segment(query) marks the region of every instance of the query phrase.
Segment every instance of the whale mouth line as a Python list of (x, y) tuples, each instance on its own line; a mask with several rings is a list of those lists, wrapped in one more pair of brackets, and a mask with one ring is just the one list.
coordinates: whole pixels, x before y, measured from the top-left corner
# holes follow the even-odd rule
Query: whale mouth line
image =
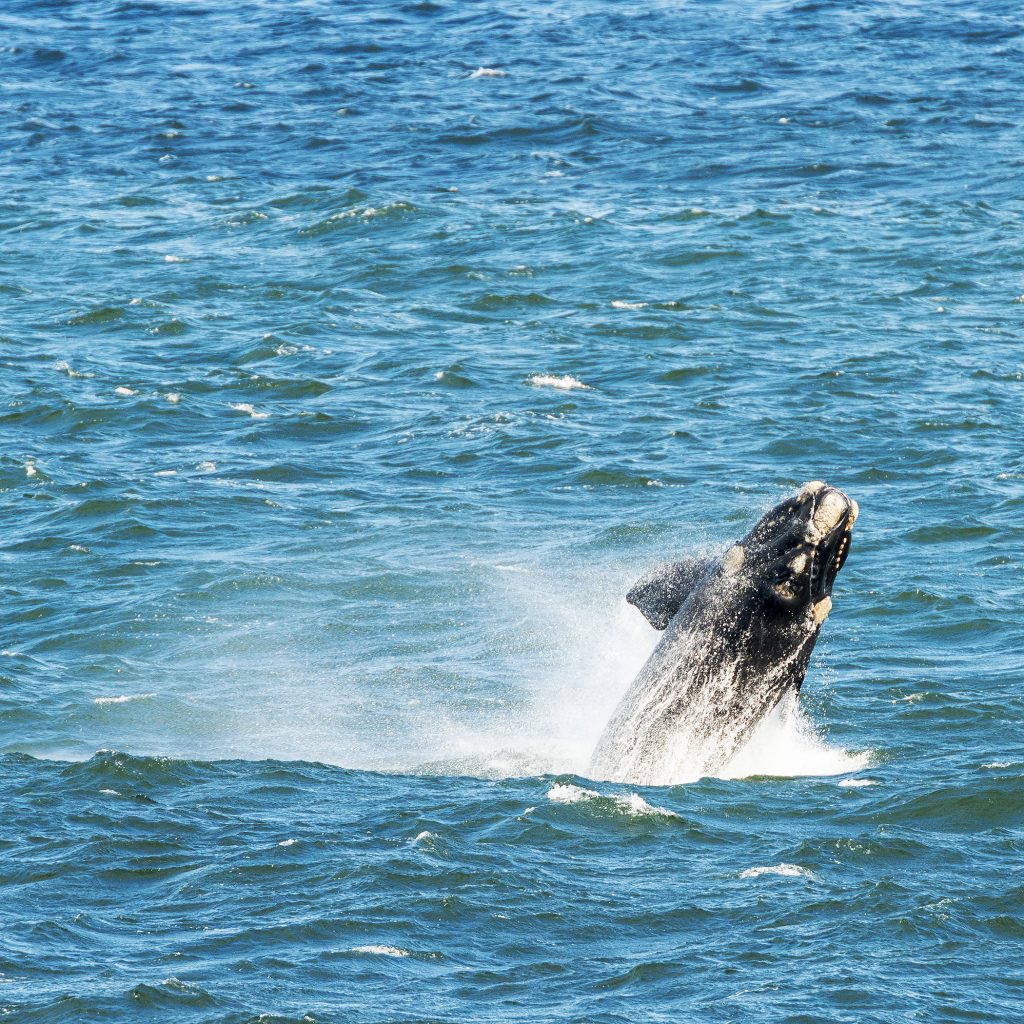
[[(849, 553), (852, 529), (857, 514), (849, 504), (842, 512), (838, 519), (823, 535), (816, 539), (813, 545), (809, 575), (809, 590), (812, 601), (830, 594), (831, 588)], [(816, 496), (815, 504), (812, 508), (810, 519), (811, 528), (817, 532), (814, 521), (818, 509)]]

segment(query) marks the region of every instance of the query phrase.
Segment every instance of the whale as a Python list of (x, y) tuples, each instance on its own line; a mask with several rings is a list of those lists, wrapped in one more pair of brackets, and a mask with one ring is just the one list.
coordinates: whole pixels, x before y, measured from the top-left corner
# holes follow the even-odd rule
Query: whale
[(814, 480), (766, 512), (747, 534), (717, 558), (689, 558), (663, 565), (644, 575), (625, 596), (663, 636), (615, 709), (593, 752), (589, 773), (595, 778), (649, 785), (670, 784), (720, 773), (766, 717), (785, 700), (797, 700), (814, 646), (832, 606), (832, 588), (848, 556), (858, 505), (844, 491)]

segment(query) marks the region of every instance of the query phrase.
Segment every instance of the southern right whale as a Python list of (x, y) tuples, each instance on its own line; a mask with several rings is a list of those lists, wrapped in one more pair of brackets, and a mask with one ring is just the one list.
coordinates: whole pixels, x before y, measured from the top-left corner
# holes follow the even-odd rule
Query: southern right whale
[(723, 767), (762, 721), (787, 695), (799, 693), (820, 628), (830, 610), (832, 586), (847, 557), (858, 505), (841, 491), (815, 480), (765, 514), (747, 535), (717, 559), (690, 559), (664, 566), (643, 577), (626, 596), (664, 635), (616, 709), (593, 754), (590, 771), (595, 777), (646, 784), (668, 784), (689, 777), (711, 774)]

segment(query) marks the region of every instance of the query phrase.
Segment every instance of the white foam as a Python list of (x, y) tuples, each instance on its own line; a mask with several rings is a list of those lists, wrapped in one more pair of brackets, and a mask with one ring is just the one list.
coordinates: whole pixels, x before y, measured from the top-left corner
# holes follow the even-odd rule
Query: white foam
[(184, 263), (188, 261), (185, 258), (170, 254), (164, 255), (164, 261), (167, 263)]
[(535, 374), (529, 378), (529, 383), (538, 387), (551, 387), (560, 390), (589, 390), (589, 386), (578, 379), (570, 375), (559, 376), (547, 374)]
[(73, 543), (68, 546), (69, 550), (79, 553), (90, 553), (90, 549), (83, 545)]
[(469, 79), (492, 78), (507, 77), (507, 72), (500, 69), (485, 67), (479, 67), (469, 75)]
[(246, 413), (255, 419), (264, 419), (270, 416), (270, 412), (265, 412), (257, 411), (251, 403), (229, 403), (230, 407), (237, 411)]
[(435, 834), (425, 830), (419, 833), (412, 841), (415, 844), (427, 842), (436, 838)]
[(204, 460), (197, 465), (196, 469), (203, 472), (213, 472), (217, 469), (216, 463), (208, 460)]
[(176, 475), (178, 471), (173, 469), (157, 471), (153, 474), (158, 477), (166, 477)]
[(94, 698), (93, 703), (97, 705), (107, 705), (122, 704), (155, 697), (156, 693), (145, 693), (141, 694), (132, 694), (100, 697)]
[(638, 794), (631, 793), (625, 796), (617, 796), (613, 799), (619, 808), (634, 816), (649, 816), (673, 818), (680, 817), (675, 812), (659, 806), (653, 805), (648, 802)]
[(547, 792), (547, 798), (553, 802), (559, 803), (572, 804), (599, 797), (596, 791), (587, 789), (573, 784), (565, 784), (557, 783)]
[(850, 778), (841, 780), (838, 785), (844, 788), (862, 788), (877, 785), (877, 780), (862, 778)]
[(618, 810), (635, 817), (650, 816), (676, 818), (680, 817), (674, 812), (651, 804), (638, 794), (603, 796), (596, 791), (572, 784), (557, 783), (547, 792), (547, 798), (553, 802), (565, 804), (575, 804), (595, 800), (606, 800), (614, 804)]
[(409, 957), (410, 951), (398, 947), (385, 945), (364, 945), (362, 946), (353, 947), (350, 951), (356, 953), (394, 957)]
[(611, 305), (614, 309), (629, 310), (639, 310), (647, 307), (648, 303), (644, 302), (630, 302), (623, 300), (612, 300)]
[(139, 391), (123, 385), (115, 388), (114, 391), (116, 395), (127, 397), (138, 395)]
[(293, 838), (289, 838), (278, 843), (278, 846), (283, 847), (289, 847), (296, 844), (297, 840)]
[(29, 460), (24, 464), (25, 474), (27, 478), (32, 478), (38, 475), (38, 470), (36, 465), (33, 460)]
[(984, 769), (1000, 769), (1012, 767), (1015, 763), (1006, 761), (996, 761), (984, 764), (980, 767)]
[(181, 397), (180, 393), (173, 392), (169, 392), (164, 395), (166, 401), (172, 404), (176, 404), (180, 402)]
[(812, 879), (818, 877), (811, 871), (801, 866), (787, 863), (781, 863), (776, 865), (766, 866), (758, 866), (746, 869), (740, 873), (740, 878), (756, 878), (765, 875), (774, 875), (786, 877), (803, 877)]

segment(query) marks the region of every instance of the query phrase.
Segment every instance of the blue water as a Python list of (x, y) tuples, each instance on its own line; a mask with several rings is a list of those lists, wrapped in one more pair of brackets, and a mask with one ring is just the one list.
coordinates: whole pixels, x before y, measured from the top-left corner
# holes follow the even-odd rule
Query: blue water
[[(852, 2), (276, 3), (8, 0), (0, 8), (0, 475), (2, 586), (0, 649), (0, 1016), (4, 1021), (359, 1022), (1004, 1022), (1024, 1019), (1024, 756), (1022, 666), (1024, 195), (1024, 25), (1011, 2)], [(656, 562), (728, 543), (792, 487), (815, 477), (845, 489), (862, 511), (795, 719), (770, 722), (728, 777), (647, 789), (586, 778), (592, 744), (657, 637), (622, 596)]]

